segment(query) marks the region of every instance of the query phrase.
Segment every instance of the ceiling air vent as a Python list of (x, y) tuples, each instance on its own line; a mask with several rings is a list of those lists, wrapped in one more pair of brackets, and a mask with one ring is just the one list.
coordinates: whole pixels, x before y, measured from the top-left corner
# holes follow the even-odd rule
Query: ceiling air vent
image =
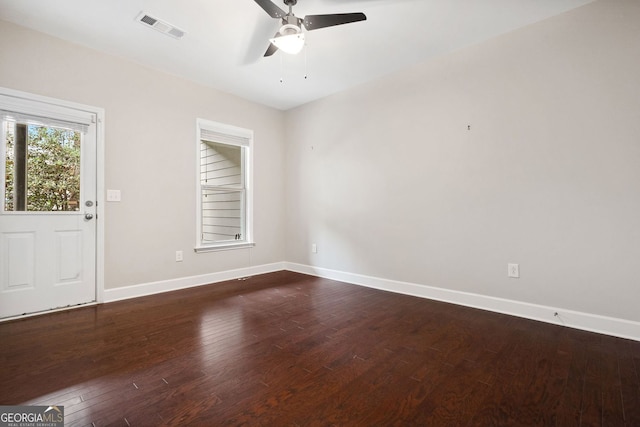
[(136, 20), (145, 26), (150, 27), (164, 34), (172, 37), (176, 39), (181, 39), (185, 35), (184, 31), (170, 24), (160, 20), (147, 14), (143, 12), (138, 15)]

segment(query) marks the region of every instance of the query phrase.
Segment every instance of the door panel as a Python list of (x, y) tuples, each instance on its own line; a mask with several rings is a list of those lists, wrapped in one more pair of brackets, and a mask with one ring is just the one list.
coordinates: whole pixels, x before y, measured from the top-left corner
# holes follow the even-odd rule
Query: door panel
[(1, 271), (5, 272), (3, 280), (3, 291), (12, 291), (29, 289), (33, 289), (35, 285), (35, 274), (34, 270), (35, 262), (35, 254), (34, 233), (2, 233), (0, 239), (2, 250), (2, 267)]
[(82, 271), (82, 230), (69, 230), (67, 231), (56, 231), (56, 248), (57, 260), (56, 264), (57, 268), (57, 284), (62, 284), (76, 282), (82, 279), (81, 275)]
[(0, 232), (3, 251), (1, 270), (5, 273), (2, 278), (3, 285), (0, 297), (1, 317), (6, 317), (58, 308), (95, 301), (95, 270), (94, 263), (95, 245), (93, 221), (86, 221), (81, 213), (69, 215), (56, 216), (25, 214), (9, 216), (5, 215), (2, 220), (3, 229), (20, 230), (16, 232)]

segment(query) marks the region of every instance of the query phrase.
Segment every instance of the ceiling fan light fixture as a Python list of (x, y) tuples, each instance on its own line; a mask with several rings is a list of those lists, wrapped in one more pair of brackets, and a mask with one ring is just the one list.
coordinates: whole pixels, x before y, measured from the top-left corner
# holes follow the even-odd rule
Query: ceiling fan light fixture
[(279, 35), (271, 39), (270, 42), (283, 52), (294, 55), (299, 53), (304, 48), (305, 39), (304, 34), (299, 27), (292, 25), (284, 25), (280, 30)]

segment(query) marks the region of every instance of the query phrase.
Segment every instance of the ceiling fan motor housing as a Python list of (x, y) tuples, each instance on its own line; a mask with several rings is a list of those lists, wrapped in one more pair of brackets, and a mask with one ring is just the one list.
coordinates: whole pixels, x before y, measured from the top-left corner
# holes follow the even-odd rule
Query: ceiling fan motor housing
[(301, 27), (298, 25), (289, 24), (285, 24), (280, 28), (279, 32), (282, 36), (293, 35), (301, 33)]
[(280, 32), (283, 35), (296, 34), (301, 32), (302, 19), (295, 16), (291, 14), (286, 16), (282, 18), (282, 22), (283, 26), (281, 27)]

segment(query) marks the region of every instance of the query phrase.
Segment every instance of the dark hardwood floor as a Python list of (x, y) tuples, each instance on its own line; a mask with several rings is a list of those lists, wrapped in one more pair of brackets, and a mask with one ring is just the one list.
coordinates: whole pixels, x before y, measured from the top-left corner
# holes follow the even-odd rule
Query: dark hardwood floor
[(454, 305), (399, 295), (289, 272), (279, 272), (251, 278), (9, 322), (0, 324), (0, 404), (64, 405), (66, 426), (246, 425), (283, 426), (539, 426), (640, 426), (640, 343)]

